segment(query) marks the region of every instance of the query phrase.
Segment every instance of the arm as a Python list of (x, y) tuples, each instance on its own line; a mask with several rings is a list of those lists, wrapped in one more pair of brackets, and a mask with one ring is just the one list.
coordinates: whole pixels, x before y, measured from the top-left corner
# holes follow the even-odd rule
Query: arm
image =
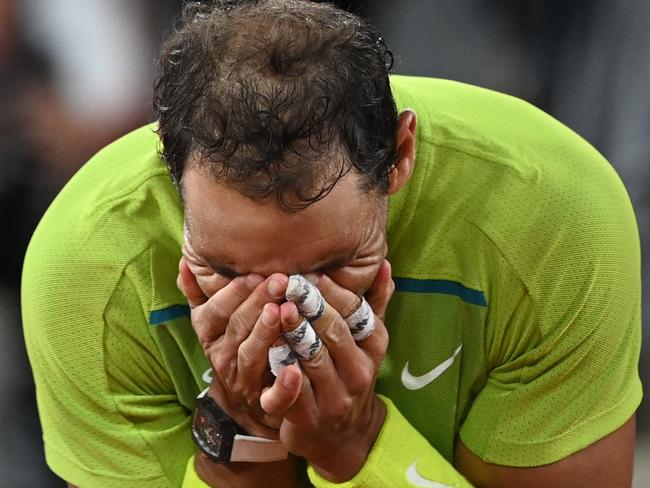
[(269, 486), (269, 480), (273, 480), (276, 485), (289, 488), (296, 485), (296, 459), (291, 457), (286, 461), (266, 463), (242, 463), (216, 464), (207, 459), (201, 452), (197, 450), (194, 467), (198, 475), (208, 486), (219, 487), (245, 488), (258, 486), (265, 487)]
[(455, 465), (474, 485), (486, 488), (496, 487), (503, 488), (517, 487), (538, 488), (551, 486), (558, 487), (569, 486), (577, 488), (621, 488), (631, 486), (633, 469), (635, 429), (635, 418), (633, 415), (623, 426), (602, 439), (582, 450), (560, 461), (544, 466), (529, 468), (515, 468), (486, 463), (467, 448), (459, 438), (455, 454)]
[[(269, 385), (266, 368), (267, 350), (280, 335), (280, 321), (276, 302), (282, 299), (286, 282), (275, 294), (269, 284), (285, 277), (276, 274), (265, 280), (255, 274), (230, 280), (220, 277), (212, 272), (201, 274), (201, 268), (188, 253), (189, 246), (185, 246), (185, 256), (179, 264), (178, 285), (187, 298), (192, 311), (192, 323), (205, 353), (214, 368), (214, 377), (208, 393), (224, 411), (251, 435), (277, 439), (279, 422), (264, 414), (259, 405), (260, 390)], [(238, 462), (219, 464), (213, 462), (197, 448), (193, 463), (187, 466), (186, 481), (189, 486), (221, 486), (244, 487), (267, 486), (270, 479), (282, 486), (292, 487), (297, 483), (297, 459), (292, 456), (283, 461), (254, 463)], [(279, 379), (285, 382), (288, 371)]]
[(455, 469), (411, 426), (390, 402), (386, 399), (389, 413), (387, 420), (361, 470), (349, 481), (341, 485), (333, 483), (310, 467), (310, 480), (319, 488), (381, 487), (402, 486), (407, 478), (413, 486), (429, 486), (467, 488), (474, 486), (482, 488), (497, 488), (521, 487), (534, 488), (552, 486), (561, 488), (567, 486), (573, 487), (606, 488), (629, 487), (631, 483), (634, 439), (634, 417), (613, 433), (588, 447), (558, 462), (543, 466), (528, 468), (516, 468), (486, 463), (473, 453), (458, 440), (455, 458)]
[[(425, 480), (457, 486), (471, 486), (463, 477), (481, 487), (504, 486), (578, 486), (608, 487), (629, 486), (631, 482), (634, 441), (634, 418), (629, 419), (623, 426), (584, 449), (567, 456), (562, 460), (539, 467), (518, 468), (488, 464), (475, 455), (459, 441), (457, 455), (458, 473), (415, 431), (394, 407), (389, 407), (393, 417), (379, 423), (380, 432), (378, 438), (371, 421), (370, 427), (359, 432), (369, 433), (369, 437), (360, 434), (353, 442), (346, 442), (347, 437), (341, 437), (341, 444), (332, 457), (318, 458), (306, 450), (303, 455), (311, 462), (310, 478), (318, 486), (331, 486), (333, 482), (347, 482), (344, 486), (394, 486), (403, 483), (405, 474), (412, 473), (417, 463), (417, 477), (421, 471)], [(326, 360), (318, 366), (309, 363), (302, 363), (306, 373), (315, 383), (314, 389), (318, 392), (318, 374), (314, 369), (326, 368)], [(325, 278), (319, 285), (329, 302), (335, 303), (334, 286)], [(314, 325), (325, 342), (330, 334), (317, 321)], [(292, 407), (286, 414), (285, 420), (293, 417)], [(289, 446), (293, 439), (283, 438)], [(329, 350), (339, 347), (327, 345)], [(312, 435), (318, 436), (322, 431)]]

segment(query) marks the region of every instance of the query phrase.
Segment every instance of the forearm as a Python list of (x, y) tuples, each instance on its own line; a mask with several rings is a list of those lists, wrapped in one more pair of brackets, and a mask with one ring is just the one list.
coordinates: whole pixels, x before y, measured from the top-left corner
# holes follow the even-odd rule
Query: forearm
[(338, 483), (349, 480), (355, 476), (364, 465), (376, 439), (383, 426), (386, 415), (386, 408), (382, 401), (375, 395), (373, 400), (370, 404), (371, 412), (367, 417), (369, 420), (368, 425), (361, 429), (366, 435), (359, 439), (354, 446), (348, 446), (342, 445), (335, 456), (318, 460), (314, 460), (310, 462), (315, 471), (324, 478)]
[(293, 487), (298, 486), (298, 467), (297, 458), (290, 455), (288, 459), (276, 462), (257, 463), (237, 462), (221, 464), (215, 463), (205, 457), (200, 450), (197, 450), (194, 465), (196, 472), (201, 480), (211, 487), (268, 487), (271, 479), (274, 486)]
[(471, 484), (420, 435), (388, 400), (384, 399), (387, 405), (385, 422), (361, 470), (345, 482), (337, 485), (336, 480), (326, 477), (321, 470), (312, 465), (309, 469), (309, 476), (312, 483), (318, 488), (332, 488), (336, 486), (347, 488), (357, 487), (380, 488), (398, 486), (403, 486), (406, 479), (415, 486), (448, 486), (458, 488), (472, 488)]

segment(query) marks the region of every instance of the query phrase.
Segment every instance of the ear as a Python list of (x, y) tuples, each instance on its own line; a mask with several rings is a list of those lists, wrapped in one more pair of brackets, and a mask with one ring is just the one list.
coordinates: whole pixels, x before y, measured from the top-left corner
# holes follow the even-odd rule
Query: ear
[(396, 140), (397, 144), (397, 159), (389, 174), (388, 194), (391, 195), (397, 192), (404, 186), (411, 176), (415, 160), (415, 139), (416, 115), (414, 111), (409, 108), (400, 113), (398, 120), (397, 136)]

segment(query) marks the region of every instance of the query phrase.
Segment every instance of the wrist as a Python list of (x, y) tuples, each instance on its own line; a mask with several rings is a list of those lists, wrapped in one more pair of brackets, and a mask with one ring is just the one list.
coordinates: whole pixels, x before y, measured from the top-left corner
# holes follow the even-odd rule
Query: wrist
[(267, 416), (260, 406), (258, 410), (254, 412), (247, 408), (243, 408), (232, 403), (219, 384), (213, 382), (210, 386), (207, 392), (207, 396), (213, 399), (222, 411), (225, 413), (245, 430), (249, 435), (272, 439), (279, 439), (279, 427), (272, 427), (263, 421)]
[(193, 439), (202, 452), (202, 456), (207, 458), (216, 463), (247, 462), (272, 462), (286, 459), (288, 454), (286, 447), (278, 440), (262, 437), (252, 436), (233, 419), (226, 414), (213, 398), (207, 395), (207, 388), (198, 396), (191, 429)]
[(335, 483), (342, 483), (354, 477), (363, 467), (374, 444), (383, 426), (386, 415), (386, 408), (384, 404), (374, 393), (369, 409), (368, 421), (348, 437), (348, 441), (333, 454), (325, 457), (309, 461), (311, 465), (318, 474), (324, 478)]
[(286, 459), (281, 461), (264, 463), (238, 462), (223, 464), (215, 464), (198, 449), (194, 460), (194, 468), (199, 478), (208, 485), (216, 487), (222, 486), (247, 488), (260, 486), (265, 488), (269, 486), (269, 480), (278, 480), (277, 486), (290, 487), (297, 486), (298, 475), (297, 458), (291, 455)]

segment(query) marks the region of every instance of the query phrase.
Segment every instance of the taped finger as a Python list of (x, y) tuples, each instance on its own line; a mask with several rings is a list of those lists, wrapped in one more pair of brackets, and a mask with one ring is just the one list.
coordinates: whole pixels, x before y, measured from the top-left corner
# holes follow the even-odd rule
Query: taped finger
[(268, 358), (271, 371), (274, 376), (277, 377), (283, 369), (292, 364), (298, 363), (296, 355), (289, 345), (284, 341), (282, 340), (283, 343), (270, 347), (268, 353)]
[(294, 330), (283, 332), (283, 335), (296, 355), (301, 359), (308, 360), (312, 359), (322, 348), (322, 342), (307, 319), (304, 319)]
[(317, 320), (323, 315), (325, 308), (325, 302), (319, 290), (305, 278), (301, 275), (290, 275), (285, 295), (287, 300), (293, 302), (296, 306), (301, 315), (311, 322)]
[(362, 297), (361, 304), (356, 311), (344, 319), (348, 326), (355, 341), (360, 341), (370, 336), (375, 328), (375, 316), (372, 309), (366, 300)]

